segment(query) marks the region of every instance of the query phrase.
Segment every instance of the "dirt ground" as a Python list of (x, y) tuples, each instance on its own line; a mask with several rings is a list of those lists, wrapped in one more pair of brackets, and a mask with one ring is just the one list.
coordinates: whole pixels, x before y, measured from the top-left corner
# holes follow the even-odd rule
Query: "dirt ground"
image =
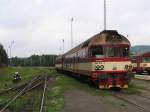
[(74, 90), (72, 91), (67, 91), (65, 94), (65, 112), (142, 112), (141, 110), (128, 103), (125, 102), (110, 95), (104, 96), (98, 95), (100, 96), (95, 96), (87, 92), (79, 90)]
[(146, 81), (137, 79), (132, 80), (132, 81), (135, 85), (136, 83), (136, 86), (140, 87), (146, 90), (149, 90), (150, 92), (150, 81)]

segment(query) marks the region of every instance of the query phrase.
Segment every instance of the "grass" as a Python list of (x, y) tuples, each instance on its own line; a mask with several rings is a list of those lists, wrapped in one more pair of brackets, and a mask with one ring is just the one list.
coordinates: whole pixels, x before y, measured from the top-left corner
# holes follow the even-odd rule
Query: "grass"
[[(69, 90), (75, 90), (73, 89), (85, 91), (91, 93), (92, 95), (101, 96), (108, 96), (114, 94), (115, 91), (113, 90), (101, 90), (95, 87), (92, 87), (90, 86), (86, 83), (81, 82), (77, 80), (74, 78), (67, 76), (63, 74), (61, 74), (55, 71), (53, 71), (52, 74), (56, 79), (55, 84), (52, 88), (48, 90), (47, 95), (47, 99), (48, 99), (46, 103), (46, 112), (64, 112), (64, 93)], [(136, 86), (136, 84), (132, 83), (130, 83), (128, 89), (121, 89), (120, 91), (125, 94), (134, 94), (139, 93), (139, 91), (140, 87)], [(125, 105), (120, 105), (123, 106)]]
[[(41, 71), (35, 68), (25, 67), (21, 68), (23, 67), (10, 67), (6, 68), (0, 69), (0, 91), (3, 90), (7, 89), (21, 83), (23, 83), (35, 76), (40, 74)], [(22, 78), (22, 81), (19, 83), (14, 83), (12, 82), (13, 76), (13, 75), (16, 71), (20, 73)]]
[(46, 108), (46, 112), (64, 112), (64, 94), (66, 91), (76, 89), (85, 91), (89, 92), (93, 94), (98, 94), (99, 90), (99, 89), (88, 86), (88, 84), (86, 83), (82, 83), (75, 79), (71, 77), (67, 76), (66, 76), (63, 74), (61, 74), (55, 71), (52, 72), (52, 73), (55, 78), (55, 83), (53, 87), (47, 91), (47, 99), (48, 99), (46, 103), (46, 106), (49, 108)]
[(141, 88), (135, 85), (137, 84), (131, 83), (130, 82), (129, 87), (128, 89), (122, 89), (121, 92), (125, 94), (136, 94), (140, 93), (140, 90), (139, 89)]
[[(0, 91), (2, 91), (11, 87), (19, 85), (26, 82), (27, 81), (31, 79), (37, 75), (39, 75), (43, 73), (43, 71), (41, 69), (28, 67), (10, 67), (6, 68), (1, 68), (0, 71)], [(23, 108), (25, 104), (27, 104), (29, 100), (34, 99), (31, 103), (33, 104), (33, 107), (35, 105), (34, 111), (35, 110), (37, 109), (37, 102), (41, 101), (37, 98), (40, 98), (41, 93), (38, 91), (33, 91), (31, 92), (30, 92), (26, 95), (21, 97), (14, 102), (9, 106), (9, 109), (13, 112), (18, 112)], [(11, 99), (9, 98), (13, 96), (17, 93), (16, 92), (12, 92), (8, 94), (2, 96), (1, 94), (0, 99), (0, 104), (2, 104), (8, 100)], [(22, 81), (18, 83), (13, 83), (12, 81), (14, 72), (16, 72), (16, 71), (20, 73), (22, 78)]]
[[(105, 96), (110, 95), (115, 91), (109, 90), (101, 90), (95, 87), (92, 87), (90, 86), (86, 83), (80, 82), (80, 81), (76, 79), (57, 72), (54, 69), (50, 68), (45, 68), (41, 67), (37, 68), (25, 67), (19, 67), (15, 68), (8, 68), (0, 69), (0, 90), (3, 90), (15, 85), (16, 84), (12, 83), (12, 74), (17, 71), (21, 73), (22, 77), (23, 78), (21, 83), (25, 82), (30, 79), (31, 79), (35, 76), (41, 74), (47, 74), (54, 78), (54, 85), (53, 83), (52, 87), (48, 88), (46, 93), (45, 110), (47, 112), (64, 112), (64, 93), (69, 90), (75, 90), (73, 89), (85, 91), (90, 93), (93, 95), (97, 95)], [(41, 92), (37, 91), (39, 90), (35, 90), (31, 92), (30, 92), (18, 99), (12, 104), (11, 104), (9, 108), (13, 111), (11, 112), (18, 112), (27, 104), (31, 105), (32, 111), (37, 112), (39, 109), (39, 104)], [(139, 87), (132, 83), (129, 85), (129, 89), (125, 89), (121, 90), (123, 93), (128, 94), (134, 94), (138, 92)], [(7, 96), (0, 96), (0, 103), (2, 103), (8, 100)]]
[(15, 100), (9, 107), (9, 110), (11, 110), (11, 112), (20, 112), (21, 110), (28, 109), (28, 107), (31, 111), (35, 112), (38, 112), (39, 110), (39, 104), (40, 106), (39, 102), (41, 97), (41, 92), (38, 91), (40, 90), (33, 90), (32, 92), (28, 92), (28, 93)]

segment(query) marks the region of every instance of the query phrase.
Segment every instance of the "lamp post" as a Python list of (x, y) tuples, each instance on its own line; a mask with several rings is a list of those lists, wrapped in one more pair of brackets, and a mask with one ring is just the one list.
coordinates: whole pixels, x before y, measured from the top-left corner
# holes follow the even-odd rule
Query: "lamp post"
[(71, 19), (71, 48), (73, 48), (73, 23), (74, 19), (72, 17)]
[(106, 30), (107, 22), (107, 9), (106, 4), (106, 0), (104, 0), (104, 30)]
[(12, 65), (12, 47), (14, 43), (14, 41), (11, 41), (11, 43), (9, 47), (10, 51), (10, 65)]
[(64, 39), (62, 39), (63, 45), (63, 53), (61, 54), (64, 54)]

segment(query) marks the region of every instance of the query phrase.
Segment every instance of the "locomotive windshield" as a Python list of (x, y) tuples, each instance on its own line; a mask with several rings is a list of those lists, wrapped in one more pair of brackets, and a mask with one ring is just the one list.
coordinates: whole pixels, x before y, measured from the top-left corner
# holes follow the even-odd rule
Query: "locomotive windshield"
[(96, 47), (92, 47), (90, 51), (91, 51), (90, 54), (90, 56), (98, 58), (103, 57), (128, 57), (129, 55), (129, 47), (118, 47), (114, 46), (116, 47), (110, 46), (105, 47), (101, 46), (94, 46)]
[(129, 47), (106, 47), (105, 49), (106, 53), (106, 57), (125, 57), (129, 56)]
[(92, 57), (98, 57), (96, 58), (104, 57), (103, 48), (102, 46), (99, 46), (95, 47), (91, 49), (91, 53)]

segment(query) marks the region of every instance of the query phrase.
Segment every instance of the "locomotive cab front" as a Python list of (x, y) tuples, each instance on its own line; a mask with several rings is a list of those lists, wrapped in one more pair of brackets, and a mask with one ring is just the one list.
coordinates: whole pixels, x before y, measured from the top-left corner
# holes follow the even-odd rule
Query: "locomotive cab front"
[[(130, 51), (130, 44), (128, 43), (123, 42), (122, 36), (117, 35), (118, 41), (115, 37), (115, 42), (114, 40), (108, 41), (105, 41), (107, 42), (98, 45), (98, 43), (96, 40), (96, 45), (93, 44), (95, 44), (94, 41), (92, 45), (89, 49), (89, 58), (93, 59), (92, 60), (92, 78), (94, 82), (98, 83), (100, 89), (101, 88), (110, 88), (115, 87), (124, 88), (128, 88), (128, 84), (132, 76), (131, 72), (132, 70), (132, 65), (129, 57)], [(104, 36), (100, 38), (105, 38), (106, 36), (106, 40), (108, 40), (107, 35)], [(116, 36), (112, 35), (111, 37), (113, 38)], [(109, 38), (110, 38), (111, 33), (110, 35), (109, 33)]]

